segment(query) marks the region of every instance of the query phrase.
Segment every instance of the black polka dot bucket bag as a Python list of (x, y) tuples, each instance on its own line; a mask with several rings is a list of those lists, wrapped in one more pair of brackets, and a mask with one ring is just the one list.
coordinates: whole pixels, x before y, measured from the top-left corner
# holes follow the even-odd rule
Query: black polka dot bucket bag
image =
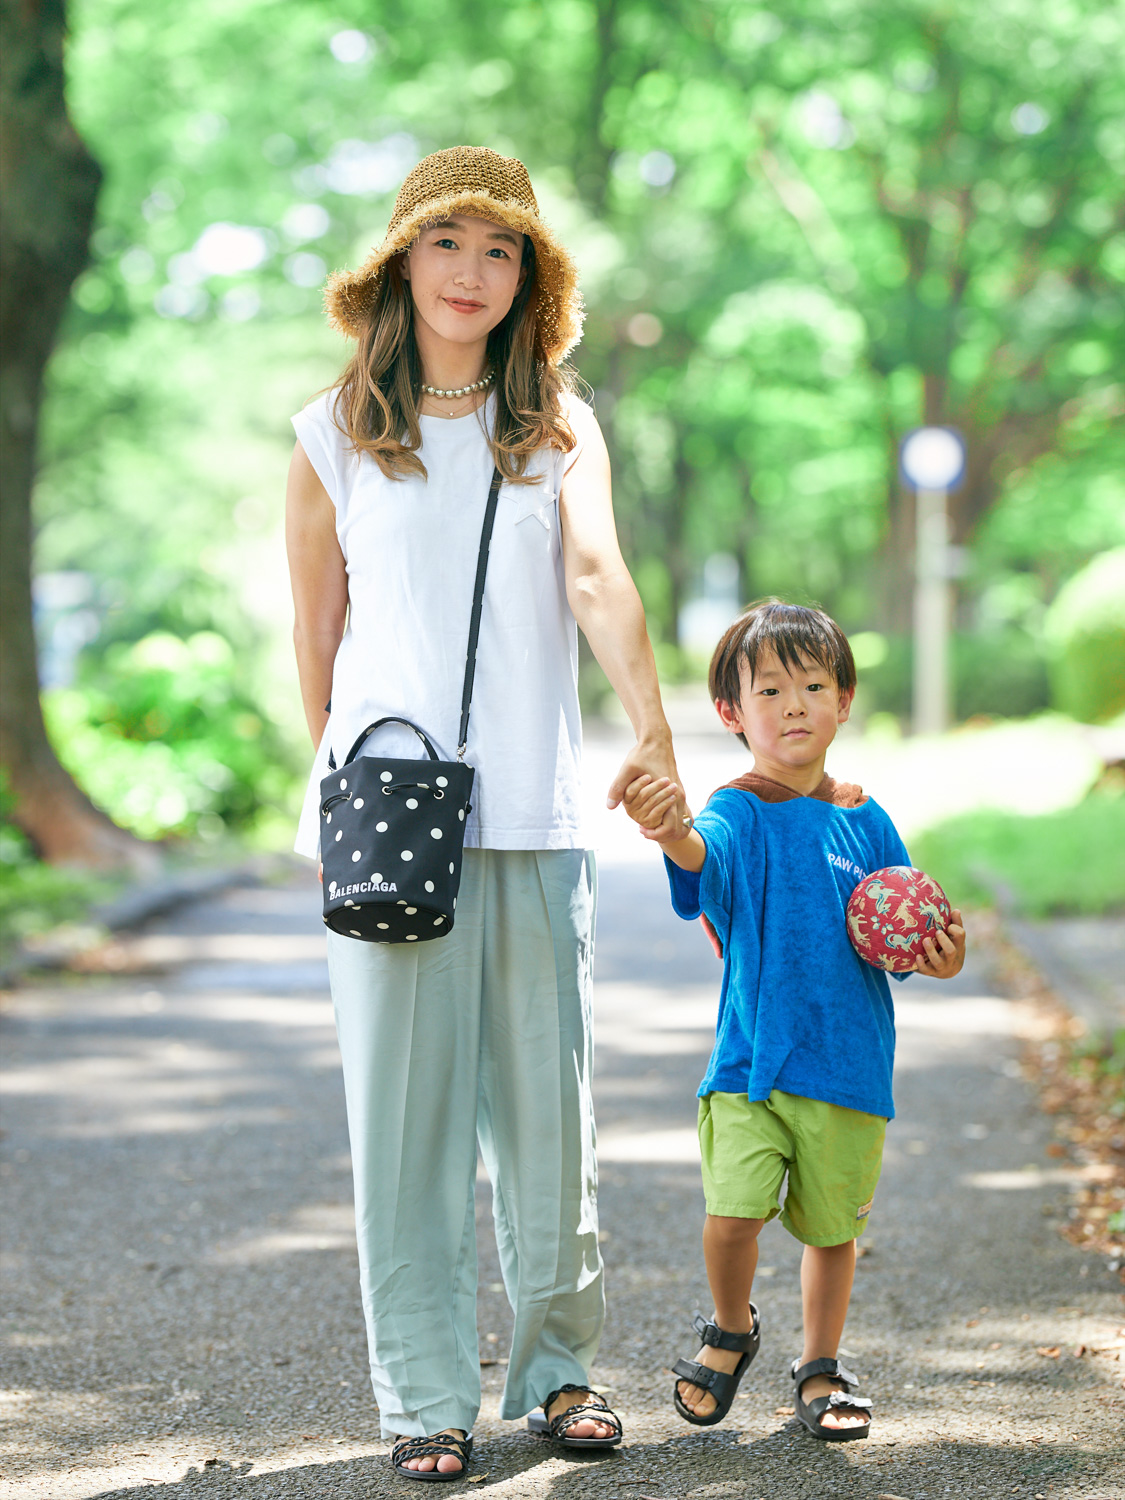
[[(481, 535), (463, 687), (457, 760), (442, 760), (425, 730), (406, 717), (385, 716), (363, 730), (338, 768), (331, 757), (329, 774), (321, 781), (320, 826), (324, 923), (336, 933), (369, 942), (408, 943), (431, 940), (448, 934), (454, 925), (466, 827), (476, 771), (464, 761), (488, 555), (501, 479), (498, 469), (493, 474)], [(370, 735), (389, 722), (414, 729), (424, 751), (423, 759), (392, 758), (360, 754)]]

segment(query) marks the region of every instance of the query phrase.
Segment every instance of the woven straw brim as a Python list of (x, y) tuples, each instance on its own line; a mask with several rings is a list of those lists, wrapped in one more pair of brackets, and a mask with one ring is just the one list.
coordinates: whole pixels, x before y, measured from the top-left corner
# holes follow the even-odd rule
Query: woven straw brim
[(364, 328), (375, 304), (388, 259), (411, 246), (426, 225), (458, 213), (502, 223), (528, 236), (534, 244), (539, 295), (537, 318), (542, 349), (549, 363), (556, 366), (580, 340), (584, 315), (576, 267), (567, 251), (533, 211), (513, 200), (500, 201), (484, 191), (454, 193), (425, 203), (397, 225), (357, 271), (336, 271), (327, 281), (324, 306), (331, 325), (346, 336), (357, 337)]

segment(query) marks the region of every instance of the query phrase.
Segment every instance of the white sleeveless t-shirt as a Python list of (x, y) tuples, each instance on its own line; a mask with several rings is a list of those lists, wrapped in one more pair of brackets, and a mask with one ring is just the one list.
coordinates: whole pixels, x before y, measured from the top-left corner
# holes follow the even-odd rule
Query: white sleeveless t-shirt
[[(474, 579), (482, 524), (493, 464), (478, 412), (456, 419), (421, 416), (422, 456), (428, 476), (389, 480), (369, 455), (356, 456), (333, 418), (334, 389), (291, 418), (298, 438), (335, 507), (337, 536), (347, 566), (349, 619), (334, 663), (330, 719), (312, 767), (295, 844), (298, 853), (316, 858), (319, 850), (319, 793), (331, 750), (339, 766), (365, 727), (386, 714), (410, 718), (428, 733), (442, 759), (455, 758)], [(476, 774), (465, 846), (495, 849), (560, 849), (585, 847), (580, 810), (581, 725), (577, 689), (577, 629), (566, 598), (558, 501), (563, 477), (580, 452), (594, 415), (576, 399), (568, 416), (579, 445), (568, 454), (544, 447), (528, 461), (533, 485), (503, 484), (500, 492), (487, 573), (466, 757)], [(413, 757), (426, 754), (416, 734), (402, 726), (388, 725), (368, 737), (363, 753)], [(490, 421), (495, 399), (490, 397), (483, 414)]]

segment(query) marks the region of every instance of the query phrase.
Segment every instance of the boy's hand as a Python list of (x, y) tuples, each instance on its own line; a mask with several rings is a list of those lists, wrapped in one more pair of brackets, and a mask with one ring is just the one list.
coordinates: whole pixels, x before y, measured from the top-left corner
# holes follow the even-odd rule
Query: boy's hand
[(627, 786), (623, 801), (627, 813), (640, 827), (644, 836), (661, 844), (680, 841), (687, 836), (691, 828), (690, 813), (686, 823), (676, 818), (675, 811), (678, 798), (682, 798), (682, 790), (668, 778), (653, 778), (645, 773)]
[(698, 873), (703, 867), (706, 857), (706, 845), (694, 828), (690, 812), (685, 817), (681, 809), (686, 810), (682, 789), (668, 778), (653, 778), (646, 774), (637, 778), (626, 787), (623, 801), (629, 816), (639, 824), (643, 836), (659, 845), (667, 857), (682, 869)]
[(914, 972), (941, 979), (949, 979), (959, 973), (964, 963), (966, 943), (966, 936), (961, 913), (958, 909), (952, 909), (949, 923), (945, 929), (937, 931), (936, 940), (928, 937), (924, 942), (925, 956), (917, 959), (913, 967)]

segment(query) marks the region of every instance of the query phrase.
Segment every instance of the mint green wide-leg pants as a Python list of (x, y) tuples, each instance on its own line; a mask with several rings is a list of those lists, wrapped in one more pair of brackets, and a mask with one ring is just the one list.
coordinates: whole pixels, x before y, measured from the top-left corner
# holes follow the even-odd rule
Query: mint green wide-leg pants
[(466, 850), (454, 930), (425, 945), (379, 945), (328, 933), (329, 970), (342, 1058), (353, 1169), (361, 1287), (373, 1385), (384, 1435), (429, 1435), (447, 1427), (471, 1430), (481, 1403), (476, 1304), (475, 1179), (478, 1144), (493, 1187), (493, 1210), (503, 1279), (515, 1316), (501, 1416), (520, 1418), (565, 1382), (584, 1384), (597, 1349), (605, 1312), (597, 1229), (595, 1140), (591, 1090), (591, 986), (596, 879), (593, 855), (583, 850), (533, 851)]

